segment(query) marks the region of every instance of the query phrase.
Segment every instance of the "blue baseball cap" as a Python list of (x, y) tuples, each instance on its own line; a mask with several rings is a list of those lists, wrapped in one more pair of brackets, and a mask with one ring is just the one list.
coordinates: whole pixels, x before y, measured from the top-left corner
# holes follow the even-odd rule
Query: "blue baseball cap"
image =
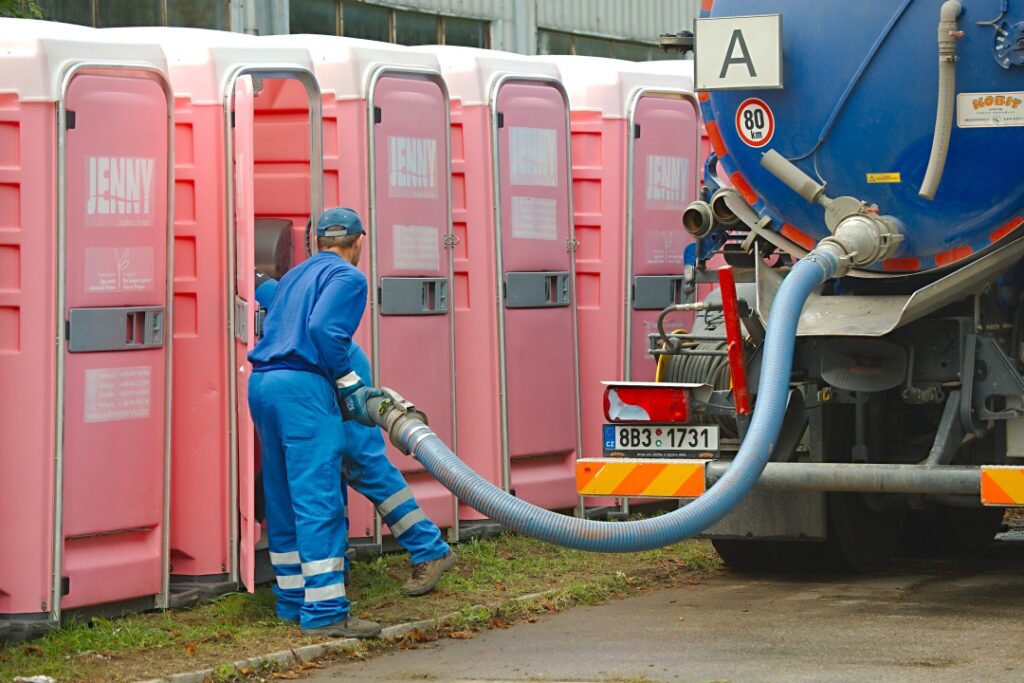
[(364, 234), (365, 230), (359, 216), (354, 210), (343, 207), (336, 207), (324, 211), (318, 219), (316, 230), (318, 237), (342, 237), (352, 235)]

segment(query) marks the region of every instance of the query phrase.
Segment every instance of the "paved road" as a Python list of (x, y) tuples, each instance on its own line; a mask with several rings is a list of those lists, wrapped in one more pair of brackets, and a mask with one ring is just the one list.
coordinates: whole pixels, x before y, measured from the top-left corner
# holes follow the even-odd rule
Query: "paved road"
[(596, 607), (579, 608), (502, 630), (482, 632), (473, 640), (445, 640), (418, 650), (401, 650), (366, 662), (341, 664), (317, 673), (313, 681), (738, 681), (928, 681), (1024, 681), (1024, 542), (998, 542), (985, 560), (968, 564), (919, 560), (899, 562), (889, 575), (846, 579), (803, 581), (755, 578), (726, 573), (702, 585), (661, 591)]

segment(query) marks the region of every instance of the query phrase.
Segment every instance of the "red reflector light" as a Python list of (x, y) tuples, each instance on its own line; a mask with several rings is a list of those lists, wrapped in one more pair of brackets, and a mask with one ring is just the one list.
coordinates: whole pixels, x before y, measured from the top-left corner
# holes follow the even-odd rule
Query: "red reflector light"
[(607, 384), (604, 395), (604, 410), (607, 421), (612, 423), (635, 422), (686, 422), (689, 416), (689, 389), (677, 386), (640, 383)]

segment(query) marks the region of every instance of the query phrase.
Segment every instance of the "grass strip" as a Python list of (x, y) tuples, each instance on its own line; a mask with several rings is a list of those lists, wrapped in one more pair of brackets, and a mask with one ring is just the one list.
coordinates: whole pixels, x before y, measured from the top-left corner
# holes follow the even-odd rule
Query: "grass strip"
[[(386, 555), (354, 564), (348, 590), (356, 614), (379, 621), (385, 626), (422, 621), (440, 622), (437, 627), (400, 636), (396, 641), (362, 643), (340, 657), (366, 657), (389, 648), (415, 646), (418, 639), (429, 639), (486, 628), (501, 627), (516, 620), (534, 618), (538, 612), (555, 611), (578, 604), (593, 604), (651, 588), (700, 581), (718, 569), (721, 563), (707, 541), (690, 541), (665, 549), (633, 554), (599, 555), (564, 549), (510, 533), (491, 539), (469, 541), (458, 545), (459, 565), (443, 577), (435, 593), (419, 598), (407, 598), (400, 589), (410, 570), (404, 555)], [(76, 622), (35, 641), (0, 648), (0, 682), (17, 676), (48, 675), (60, 681), (130, 681), (163, 677), (175, 672), (214, 668), (217, 682), (270, 674), (258, 671), (240, 673), (233, 662), (328, 641), (303, 635), (295, 625), (276, 620), (273, 610), (274, 595), (265, 587), (252, 594), (228, 594), (189, 610), (135, 614), (115, 619), (95, 618)], [(527, 594), (542, 594), (529, 601), (516, 598)]]

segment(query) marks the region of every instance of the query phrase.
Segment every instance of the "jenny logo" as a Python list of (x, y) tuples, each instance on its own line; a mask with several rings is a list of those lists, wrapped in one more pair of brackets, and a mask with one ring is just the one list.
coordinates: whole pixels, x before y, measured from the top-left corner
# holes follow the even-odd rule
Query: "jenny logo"
[(557, 161), (557, 134), (555, 129), (520, 127), (509, 127), (509, 171), (511, 184), (553, 187), (557, 185), (558, 172)]
[(118, 225), (150, 225), (152, 221), (155, 158), (90, 156), (87, 160), (88, 192), (85, 212), (95, 225), (104, 217), (110, 217)]
[(675, 156), (649, 155), (647, 159), (647, 175), (646, 198), (648, 205), (665, 202), (680, 205), (685, 203), (685, 190), (688, 167), (688, 158)]
[(391, 136), (388, 140), (389, 181), (390, 195), (396, 197), (431, 198), (437, 196), (436, 164), (437, 160), (437, 140), (432, 138), (422, 138)]

